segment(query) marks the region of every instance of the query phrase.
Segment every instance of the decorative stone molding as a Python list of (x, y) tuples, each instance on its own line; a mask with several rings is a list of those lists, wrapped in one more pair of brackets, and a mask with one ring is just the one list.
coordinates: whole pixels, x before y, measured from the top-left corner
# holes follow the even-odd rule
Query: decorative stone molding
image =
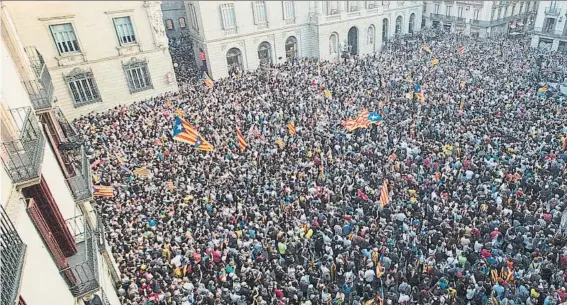
[(163, 16), (160, 5), (161, 1), (144, 1), (144, 6), (146, 10), (151, 27), (155, 45), (160, 48), (167, 48), (168, 44), (168, 40), (165, 32), (165, 28), (163, 22)]

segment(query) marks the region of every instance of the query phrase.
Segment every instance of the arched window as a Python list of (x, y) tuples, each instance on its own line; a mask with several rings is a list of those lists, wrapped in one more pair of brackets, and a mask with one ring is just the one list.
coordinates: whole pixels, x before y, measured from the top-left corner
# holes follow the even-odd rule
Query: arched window
[(410, 15), (409, 24), (408, 33), (414, 34), (413, 33), (414, 29), (415, 19), (416, 18), (415, 13), (413, 13)]
[(402, 33), (402, 27), (403, 21), (402, 16), (398, 16), (396, 19), (396, 23), (395, 32), (396, 36), (401, 35)]
[(242, 55), (241, 51), (237, 48), (231, 48), (227, 53), (226, 58), (227, 62), (227, 66), (229, 70), (230, 71), (235, 69), (236, 68), (243, 70)]
[(173, 21), (171, 19), (167, 19), (166, 22), (167, 31), (168, 30), (173, 30), (174, 28)]
[(185, 28), (186, 26), (185, 18), (184, 17), (180, 17), (179, 20), (180, 26), (181, 28)]
[(368, 27), (367, 34), (367, 44), (369, 45), (373, 45), (375, 40), (375, 27), (372, 25)]
[(330, 54), (334, 54), (338, 53), (338, 47), (339, 41), (338, 34), (336, 33), (332, 33), (329, 39), (329, 52)]
[(293, 61), (298, 55), (297, 39), (293, 36), (291, 36), (286, 39), (285, 45), (286, 57), (287, 62), (288, 61)]
[(386, 18), (383, 19), (382, 34), (382, 41), (387, 41), (389, 36), (389, 20)]
[(271, 46), (269, 42), (264, 41), (259, 45), (258, 50), (258, 57), (261, 64), (271, 64), (272, 60), (271, 55)]

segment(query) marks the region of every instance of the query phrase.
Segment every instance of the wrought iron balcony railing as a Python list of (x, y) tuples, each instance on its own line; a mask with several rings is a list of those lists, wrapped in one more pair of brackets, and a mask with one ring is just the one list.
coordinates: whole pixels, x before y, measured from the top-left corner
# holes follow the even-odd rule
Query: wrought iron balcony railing
[(560, 8), (558, 7), (546, 7), (545, 10), (545, 14), (551, 16), (559, 16), (560, 12)]
[(565, 39), (567, 36), (567, 30), (554, 30), (551, 28), (549, 28), (535, 27), (530, 33), (545, 37)]
[(0, 304), (15, 304), (18, 297), (20, 281), (26, 252), (26, 246), (21, 239), (13, 224), (6, 213), (3, 207), (0, 204), (0, 264), (1, 268), (0, 277)]
[(98, 263), (97, 237), (96, 230), (90, 227), (85, 217), (81, 215), (65, 220), (70, 231), (74, 233), (78, 251), (77, 254), (67, 258), (68, 267), (60, 270), (60, 271), (67, 283), (72, 294), (76, 297), (81, 297), (100, 289)]
[(55, 101), (54, 90), (51, 77), (46, 65), (41, 54), (37, 50), (34, 46), (30, 47), (26, 47), (25, 51), (30, 61), (31, 66), (34, 71), (36, 79), (23, 81), (24, 86), (27, 92), (33, 106), (36, 111), (44, 111), (50, 109)]
[(66, 165), (72, 176), (66, 180), (72, 192), (74, 199), (78, 202), (92, 198), (92, 176), (88, 157), (87, 157), (84, 146), (82, 146), (78, 149), (74, 149), (70, 151), (62, 151), (65, 162), (69, 162)]
[(34, 113), (30, 107), (23, 107), (8, 110), (12, 122), (6, 122), (7, 129), (2, 132), (2, 144), (0, 148), (1, 159), (9, 176), (14, 184), (20, 184), (32, 181), (39, 181), (45, 146), (45, 139)]

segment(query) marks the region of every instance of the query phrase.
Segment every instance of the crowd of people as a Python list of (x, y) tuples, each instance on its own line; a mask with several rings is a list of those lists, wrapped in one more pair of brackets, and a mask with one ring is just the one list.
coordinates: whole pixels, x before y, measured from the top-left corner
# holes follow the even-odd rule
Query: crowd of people
[[(261, 72), (246, 71), (237, 76), (217, 80), (211, 89), (203, 84), (194, 65), (183, 63), (183, 70), (197, 75), (177, 75), (181, 91), (79, 118), (73, 123), (96, 152), (95, 184), (114, 187), (114, 197), (97, 197), (96, 208), (103, 217), (107, 239), (120, 270), (122, 282), (117, 289), (122, 304), (150, 305), (235, 304), (354, 304), (440, 304), (557, 305), (567, 301), (567, 243), (560, 225), (567, 198), (567, 111), (559, 94), (541, 88), (545, 75), (540, 71), (567, 65), (566, 55), (547, 53), (540, 64), (528, 40), (474, 39), (454, 34), (416, 35), (411, 41), (386, 47), (379, 53), (332, 62), (304, 58), (267, 68)], [(176, 113), (197, 128), (202, 138), (214, 145), (214, 151), (200, 151), (171, 137)], [(364, 109), (381, 114), (384, 122), (348, 133), (343, 127), (344, 120), (355, 118)], [(242, 152), (236, 137), (236, 127), (244, 134), (248, 147)], [(292, 137), (285, 125), (293, 119), (297, 133)], [(424, 100), (410, 94), (419, 83)], [(386, 181), (388, 204), (379, 202)], [(138, 168), (148, 168), (148, 175), (133, 173)], [(283, 148), (274, 142), (283, 139)]]

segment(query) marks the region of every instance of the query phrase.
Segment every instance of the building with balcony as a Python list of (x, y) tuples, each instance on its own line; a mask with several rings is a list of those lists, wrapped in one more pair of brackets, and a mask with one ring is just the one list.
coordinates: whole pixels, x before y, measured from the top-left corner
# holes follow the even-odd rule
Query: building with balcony
[(425, 1), (423, 12), (424, 22), (428, 27), (442, 27), (447, 31), (460, 33), (477, 37), (486, 37), (502, 35), (509, 35), (515, 33), (525, 33), (534, 26), (535, 15), (538, 7), (538, 1)]
[(119, 272), (104, 240), (101, 220), (90, 204), (93, 198), (88, 144), (82, 142), (67, 121), (57, 104), (60, 99), (56, 94), (51, 77), (53, 73), (45, 63), (45, 59), (34, 46), (24, 46), (4, 5), (1, 10), (1, 36), (0, 63), (2, 78), (0, 85), (0, 157), (2, 164), (0, 171), (1, 188), (0, 193), (0, 305), (32, 305), (36, 304), (87, 305), (95, 304), (118, 305), (119, 300), (114, 288), (120, 280)]
[(202, 49), (206, 60), (197, 63), (205, 66), (213, 78), (225, 77), (232, 71), (257, 69), (261, 64), (280, 64), (300, 58), (319, 58), (323, 60), (339, 60), (343, 54), (358, 55), (371, 54), (380, 50), (384, 44), (396, 36), (400, 37), (420, 30), (422, 3), (410, 1), (238, 1), (233, 2), (199, 1), (185, 1), (189, 33), (192, 39), (195, 58), (200, 58)]
[(161, 8), (163, 15), (163, 20), (166, 32), (167, 38), (177, 38), (184, 34), (188, 31), (188, 27), (186, 21), (187, 19), (185, 9), (185, 5), (183, 1), (161, 1)]
[(556, 51), (567, 53), (567, 2), (559, 1), (541, 1), (540, 4), (535, 21), (535, 26), (532, 32), (533, 36), (532, 37), (531, 46), (538, 49)]
[(50, 1), (44, 2), (6, 1), (1, 3), (13, 27), (12, 31), (16, 32), (32, 65), (26, 76), (33, 77), (36, 81), (26, 80), (25, 89), (32, 94), (33, 107), (47, 108), (55, 102), (67, 118), (71, 119), (94, 111), (100, 111), (178, 90), (174, 73), (159, 1), (98, 1), (78, 2), (73, 5), (64, 2)]

